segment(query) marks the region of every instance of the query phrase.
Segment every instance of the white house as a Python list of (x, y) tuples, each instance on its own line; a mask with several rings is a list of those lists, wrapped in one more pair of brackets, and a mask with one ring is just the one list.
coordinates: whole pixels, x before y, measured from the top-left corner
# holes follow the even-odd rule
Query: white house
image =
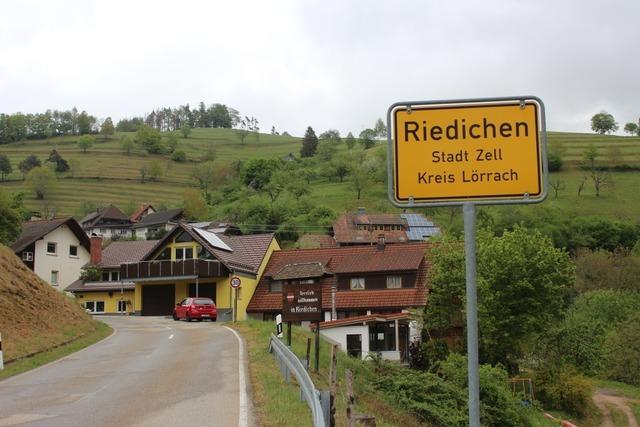
[(90, 240), (75, 219), (70, 217), (58, 219), (30, 221), (23, 224), (22, 231), (18, 239), (10, 246), (14, 253), (22, 259), (25, 264), (40, 277), (54, 287), (62, 291), (69, 285), (78, 279), (81, 273), (81, 268), (90, 261)]

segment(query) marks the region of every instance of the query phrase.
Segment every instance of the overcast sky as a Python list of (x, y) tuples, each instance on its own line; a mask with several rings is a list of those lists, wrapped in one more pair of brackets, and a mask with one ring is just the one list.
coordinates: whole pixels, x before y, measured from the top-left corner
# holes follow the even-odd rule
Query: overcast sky
[(331, 128), (356, 134), (385, 115), (390, 104), (398, 101), (529, 95), (539, 96), (546, 105), (548, 130), (588, 132), (590, 116), (605, 109), (621, 124), (640, 118), (640, 1), (563, 0), (405, 1), (212, 1), (58, 0), (54, 2), (11, 0), (2, 2), (0, 33), (0, 112), (42, 112), (47, 109), (68, 109), (74, 106), (100, 118), (111, 116), (114, 120), (146, 113), (157, 107), (220, 102), (237, 109), (242, 114), (258, 118), (262, 130), (268, 132), (272, 126), (300, 136), (310, 124), (318, 133)]

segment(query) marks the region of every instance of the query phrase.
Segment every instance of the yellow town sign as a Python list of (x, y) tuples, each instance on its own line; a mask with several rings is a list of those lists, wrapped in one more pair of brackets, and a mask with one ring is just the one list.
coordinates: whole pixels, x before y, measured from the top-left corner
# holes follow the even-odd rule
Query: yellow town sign
[(542, 201), (546, 196), (545, 186), (546, 160), (543, 104), (539, 99), (529, 97), (492, 100), (459, 101), (430, 103), (395, 103), (389, 110), (388, 118), (390, 131), (390, 197), (393, 203), (401, 206), (416, 205), (460, 204), (466, 202), (491, 203), (529, 203)]

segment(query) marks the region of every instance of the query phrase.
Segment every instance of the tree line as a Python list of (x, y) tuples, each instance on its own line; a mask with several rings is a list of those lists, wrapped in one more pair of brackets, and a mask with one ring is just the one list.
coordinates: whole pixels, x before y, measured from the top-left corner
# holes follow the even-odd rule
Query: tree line
[(140, 117), (126, 118), (119, 121), (116, 126), (116, 130), (124, 132), (134, 132), (138, 130), (140, 126), (144, 124), (160, 131), (169, 131), (180, 130), (184, 127), (192, 128), (196, 127), (201, 128), (232, 128), (241, 123), (242, 119), (238, 111), (223, 104), (215, 103), (208, 105), (201, 101), (196, 108), (192, 109), (188, 103), (175, 108), (167, 107), (155, 109), (144, 117)]
[(77, 107), (64, 111), (54, 110), (48, 110), (44, 113), (24, 114), (19, 112), (14, 114), (0, 114), (0, 145), (29, 139), (43, 139), (55, 136), (95, 134), (101, 131), (103, 127), (113, 129), (113, 124), (110, 117), (99, 123), (96, 117), (89, 114), (85, 111), (78, 112)]

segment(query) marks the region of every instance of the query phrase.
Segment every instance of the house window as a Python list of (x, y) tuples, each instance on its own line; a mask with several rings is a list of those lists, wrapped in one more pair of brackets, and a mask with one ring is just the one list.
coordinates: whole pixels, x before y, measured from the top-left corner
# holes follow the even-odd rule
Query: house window
[(365, 225), (358, 225), (357, 228), (359, 230), (367, 230), (367, 226)]
[(105, 235), (107, 231), (106, 228), (100, 228), (99, 231), (99, 233), (104, 235), (104, 233)]
[(369, 346), (371, 351), (392, 351), (396, 350), (395, 339), (395, 323), (378, 323), (369, 327)]
[(390, 289), (394, 289), (403, 287), (402, 286), (402, 280), (401, 276), (387, 276), (386, 281), (386, 287)]
[(111, 274), (110, 280), (113, 281), (119, 281), (119, 271), (112, 271)]
[(382, 225), (374, 225), (373, 228), (373, 230), (384, 230), (384, 226)]
[(57, 243), (53, 242), (48, 242), (47, 245), (47, 254), (56, 255), (57, 251)]
[(303, 279), (299, 280), (292, 280), (291, 283), (294, 284), (313, 284), (314, 282), (314, 280), (312, 279)]
[(269, 292), (282, 292), (283, 288), (282, 285), (282, 281), (271, 281), (269, 284)]
[(51, 284), (55, 286), (59, 285), (58, 284), (59, 271), (52, 270), (51, 273)]
[(351, 278), (350, 281), (350, 289), (353, 290), (360, 290), (365, 289), (365, 279), (363, 278)]
[(72, 245), (70, 245), (69, 248), (69, 256), (73, 257), (77, 257), (78, 255), (78, 246)]
[(22, 256), (23, 261), (33, 261), (33, 253), (31, 252), (24, 252), (23, 251)]
[(117, 310), (119, 313), (123, 313), (127, 311), (126, 308), (126, 301), (120, 300), (119, 299), (118, 304)]
[(193, 250), (192, 246), (187, 248), (176, 248), (175, 251), (175, 259), (177, 260), (181, 260), (192, 259), (193, 257)]
[(102, 274), (102, 281), (109, 281), (110, 279), (110, 273), (107, 271), (103, 271)]
[(104, 301), (86, 301), (85, 304), (85, 309), (90, 312), (93, 313), (104, 313)]

